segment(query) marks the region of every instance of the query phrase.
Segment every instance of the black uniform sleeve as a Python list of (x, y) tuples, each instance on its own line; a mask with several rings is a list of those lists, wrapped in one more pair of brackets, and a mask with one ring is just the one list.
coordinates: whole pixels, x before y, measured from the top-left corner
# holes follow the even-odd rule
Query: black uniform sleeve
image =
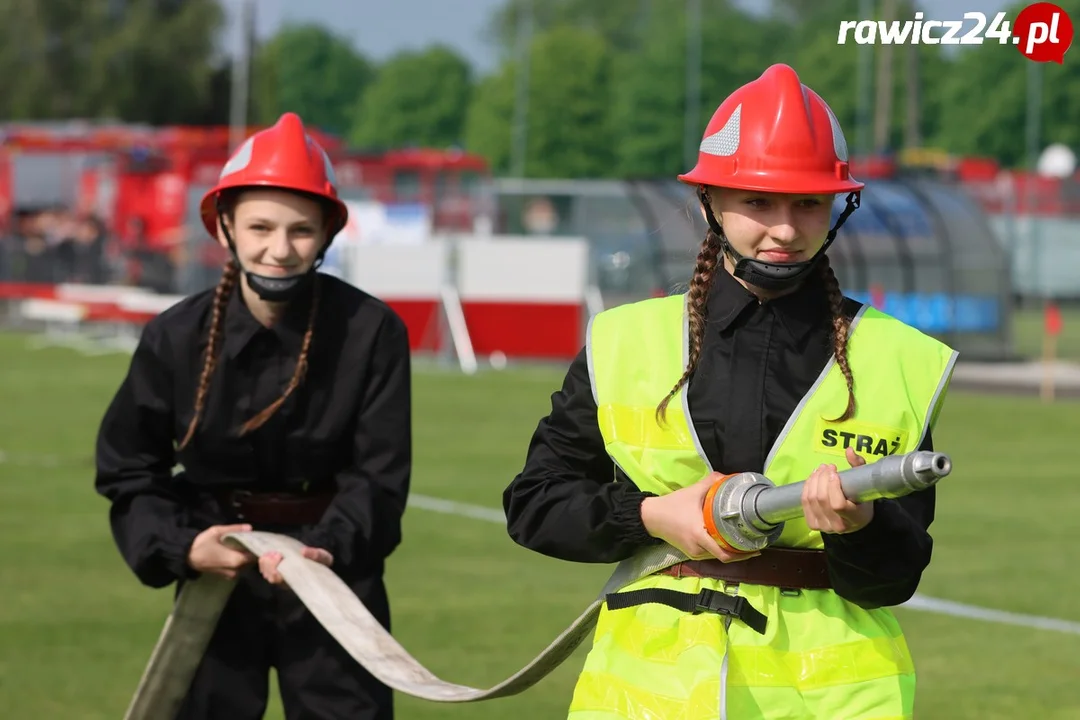
[(374, 346), (374, 355), (364, 394), (360, 399), (353, 443), (354, 464), (336, 476), (337, 492), (321, 521), (299, 538), (307, 545), (326, 549), (334, 555), (335, 563), (348, 566), (354, 563), (375, 564), (390, 555), (401, 541), (401, 520), (405, 510), (410, 484), (412, 462), (411, 363), (407, 328), (397, 315), (389, 314), (380, 327)]
[(132, 358), (128, 372), (107, 410), (101, 423), (96, 444), (96, 491), (110, 501), (110, 521), (112, 533), (122, 556), (141, 582), (152, 587), (164, 587), (181, 578), (195, 576), (185, 559), (199, 530), (186, 526), (187, 516), (182, 499), (176, 494), (172, 476), (174, 461), (174, 432), (172, 376), (167, 361), (171, 351), (161, 330), (153, 322), (147, 325)]
[[(832, 583), (838, 595), (866, 609), (900, 605), (912, 597), (931, 558), (932, 540), (928, 530), (934, 518), (936, 501), (935, 487), (899, 498), (875, 500), (874, 518), (866, 527), (851, 534), (822, 534)], [(919, 450), (933, 451), (932, 435), (928, 432)]]
[(503, 492), (503, 503), (509, 535), (520, 545), (550, 557), (577, 562), (608, 563), (625, 559), (645, 545), (661, 542), (648, 534), (641, 520), (640, 505), (650, 494), (641, 491), (629, 481), (616, 479), (614, 463), (605, 451), (603, 438), (597, 422), (597, 408), (592, 395), (586, 355), (583, 349), (571, 365), (560, 390), (551, 396), (551, 413), (540, 421), (531, 441), (523, 470)]

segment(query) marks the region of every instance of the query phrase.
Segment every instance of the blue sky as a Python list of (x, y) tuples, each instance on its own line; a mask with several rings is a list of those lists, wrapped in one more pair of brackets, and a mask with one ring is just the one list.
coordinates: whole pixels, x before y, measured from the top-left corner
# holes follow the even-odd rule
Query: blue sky
[[(504, 0), (254, 0), (257, 7), (257, 32), (261, 38), (271, 35), (287, 20), (314, 21), (334, 28), (366, 55), (376, 60), (382, 60), (400, 50), (421, 48), (438, 41), (457, 49), (481, 74), (491, 70), (497, 63), (494, 47), (484, 41), (482, 33), (489, 18)], [(1007, 4), (1004, 0), (919, 0), (927, 19), (962, 20), (964, 12), (978, 10), (986, 13), (988, 18)], [(233, 16), (241, 0), (222, 0)], [(763, 0), (738, 0), (739, 4), (747, 7), (762, 6)]]

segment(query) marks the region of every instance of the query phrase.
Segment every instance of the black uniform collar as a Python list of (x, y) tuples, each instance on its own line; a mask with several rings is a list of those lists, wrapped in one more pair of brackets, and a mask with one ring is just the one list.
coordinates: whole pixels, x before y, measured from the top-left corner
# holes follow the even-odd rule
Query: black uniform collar
[(302, 346), (303, 337), (307, 329), (312, 297), (310, 292), (290, 303), (280, 321), (270, 328), (263, 326), (252, 314), (244, 301), (238, 280), (227, 304), (227, 313), (224, 325), (225, 331), (224, 350), (231, 359), (237, 357), (252, 340), (261, 332), (273, 332), (287, 353), (298, 354)]
[[(766, 301), (773, 309), (788, 332), (798, 342), (804, 341), (814, 329), (829, 325), (830, 313), (824, 281), (816, 271), (796, 290), (779, 298)], [(718, 332), (725, 332), (739, 324), (748, 315), (748, 309), (759, 305), (759, 299), (721, 266), (714, 278), (707, 303), (708, 315), (708, 327)]]

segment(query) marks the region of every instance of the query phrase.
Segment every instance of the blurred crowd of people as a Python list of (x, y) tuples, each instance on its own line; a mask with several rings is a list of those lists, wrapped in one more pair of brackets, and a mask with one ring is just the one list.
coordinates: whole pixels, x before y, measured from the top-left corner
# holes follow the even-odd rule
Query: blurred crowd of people
[(128, 229), (128, 238), (120, 239), (111, 234), (103, 221), (95, 215), (75, 212), (64, 206), (16, 209), (6, 231), (0, 234), (0, 282), (118, 284), (146, 287), (157, 292), (169, 293), (176, 290), (172, 263), (168, 255), (146, 249), (145, 224), (135, 218)]
[(0, 237), (0, 280), (40, 283), (78, 282), (98, 284), (108, 282), (112, 274), (107, 261), (107, 249), (108, 237), (105, 225), (97, 217), (74, 213), (62, 206), (16, 210), (13, 214), (10, 226)]

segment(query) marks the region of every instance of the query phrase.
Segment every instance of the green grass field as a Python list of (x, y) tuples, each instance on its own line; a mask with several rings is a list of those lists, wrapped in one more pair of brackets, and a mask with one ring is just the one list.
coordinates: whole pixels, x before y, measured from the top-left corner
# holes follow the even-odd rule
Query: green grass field
[[(29, 350), (23, 337), (0, 334), (0, 545), (6, 555), (0, 569), (0, 716), (7, 720), (114, 720), (121, 717), (169, 609), (170, 592), (142, 588), (119, 559), (109, 534), (106, 503), (93, 493), (93, 440), (102, 411), (126, 368), (125, 355), (87, 357), (66, 349)], [(1073, 529), (1080, 505), (1075, 485), (1078, 404), (1041, 405), (1037, 400), (975, 396), (953, 392), (935, 436), (939, 447), (953, 456), (956, 471), (940, 486), (935, 557), (920, 592), (930, 596), (999, 609), (1080, 621), (1079, 584), (1070, 571), (1080, 557)], [(405, 541), (390, 561), (388, 573), (396, 636), (416, 657), (444, 679), (483, 687), (498, 682), (534, 656), (591, 601), (610, 568), (568, 565), (531, 554), (510, 542), (502, 525), (411, 508), (405, 518)], [(899, 608), (920, 676), (917, 717), (923, 720), (1067, 719), (1080, 717), (1080, 636), (943, 616)], [(503, 488), (520, 466), (532, 430), (562, 374), (547, 370), (517, 370), (466, 377), (453, 373), (421, 372), (415, 378), (416, 493), (497, 508)], [(398, 695), (399, 718), (536, 720), (563, 717), (583, 649), (543, 683), (517, 698), (464, 706), (438, 705)], [(275, 697), (268, 718), (283, 717)]]

